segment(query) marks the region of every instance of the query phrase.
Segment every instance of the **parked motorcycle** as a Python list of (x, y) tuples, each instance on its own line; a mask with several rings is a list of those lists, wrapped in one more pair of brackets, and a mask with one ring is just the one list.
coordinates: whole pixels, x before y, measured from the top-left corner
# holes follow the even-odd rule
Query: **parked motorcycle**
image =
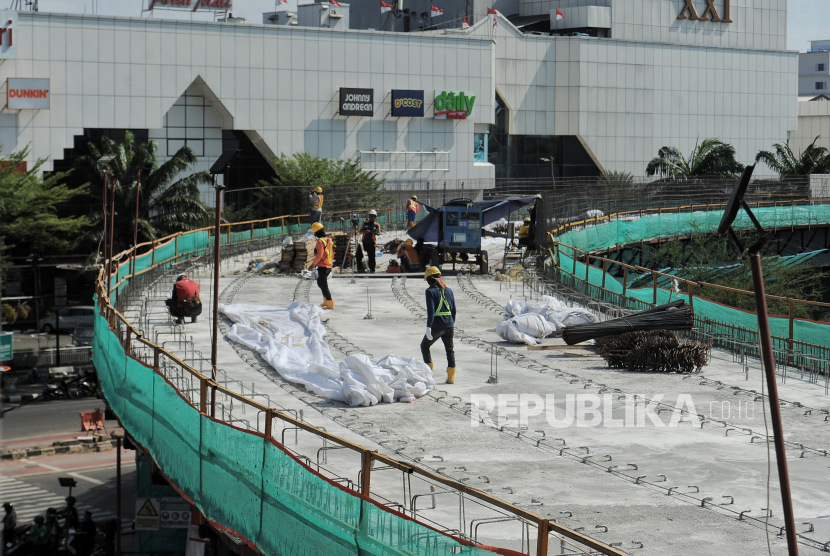
[(44, 387), (42, 393), (44, 400), (68, 399), (72, 399), (78, 396), (70, 389), (66, 374), (65, 372), (62, 377), (55, 383), (47, 383)]

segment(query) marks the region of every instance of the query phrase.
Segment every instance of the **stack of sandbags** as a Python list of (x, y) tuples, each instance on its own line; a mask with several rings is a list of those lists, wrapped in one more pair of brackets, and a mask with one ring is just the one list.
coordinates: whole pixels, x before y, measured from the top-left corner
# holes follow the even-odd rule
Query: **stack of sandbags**
[(554, 329), (552, 335), (557, 336), (561, 335), (566, 326), (599, 322), (598, 318), (588, 310), (577, 307), (569, 307), (554, 297), (543, 295), (541, 301), (537, 303), (513, 300), (509, 301), (505, 307), (505, 321), (521, 315), (534, 314), (541, 315)]

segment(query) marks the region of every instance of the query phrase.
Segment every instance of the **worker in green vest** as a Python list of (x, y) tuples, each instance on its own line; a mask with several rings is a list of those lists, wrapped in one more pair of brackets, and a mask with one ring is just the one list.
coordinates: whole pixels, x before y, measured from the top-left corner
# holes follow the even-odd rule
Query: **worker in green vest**
[(423, 358), (430, 368), (434, 368), (429, 348), (439, 339), (444, 343), (447, 359), (447, 384), (453, 384), (456, 367), (453, 340), (454, 326), (456, 314), (456, 306), (452, 290), (442, 280), (440, 270), (435, 266), (427, 268), (423, 279), (430, 284), (425, 293), (427, 312), (427, 319), (425, 335), (420, 345)]

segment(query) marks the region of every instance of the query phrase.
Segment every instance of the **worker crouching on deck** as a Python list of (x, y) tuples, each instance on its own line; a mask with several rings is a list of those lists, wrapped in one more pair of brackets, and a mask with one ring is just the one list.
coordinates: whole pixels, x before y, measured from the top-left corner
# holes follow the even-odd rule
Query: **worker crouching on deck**
[(448, 288), (442, 279), (438, 267), (428, 267), (423, 278), (429, 285), (425, 293), (427, 312), (427, 321), (425, 335), (420, 345), (423, 359), (432, 370), (434, 367), (429, 349), (439, 338), (444, 343), (447, 359), (447, 383), (454, 384), (455, 358), (453, 342), (454, 325), (456, 314), (456, 306), (452, 290)]
[(316, 222), (311, 225), (311, 230), (318, 239), (315, 248), (315, 257), (311, 265), (316, 267), (318, 275), (317, 284), (323, 295), (324, 301), (320, 306), (325, 309), (334, 309), (334, 305), (327, 281), (328, 277), (331, 272), (334, 258), (334, 243), (332, 239), (327, 237), (323, 226), (320, 222)]

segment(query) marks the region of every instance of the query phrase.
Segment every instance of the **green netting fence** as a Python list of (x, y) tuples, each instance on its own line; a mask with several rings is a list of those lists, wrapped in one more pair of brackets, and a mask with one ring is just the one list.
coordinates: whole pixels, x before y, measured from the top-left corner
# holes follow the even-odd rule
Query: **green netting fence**
[[(661, 214), (618, 220), (566, 232), (556, 237), (560, 245), (555, 245), (558, 267), (584, 280), (586, 273), (586, 263), (574, 260), (575, 250), (586, 252), (601, 251), (632, 243), (669, 236), (716, 232), (724, 211), (710, 211)], [(767, 207), (753, 209), (754, 214), (765, 228), (811, 225), (826, 225), (830, 220), (830, 204), (801, 206)], [(793, 318), (792, 338), (790, 338), (790, 316), (770, 316), (770, 324), (772, 335), (818, 346), (830, 346), (830, 323)], [(694, 295), (692, 302), (697, 317), (751, 330), (757, 329), (757, 318), (755, 313), (728, 306)], [(589, 284), (619, 295), (624, 293), (623, 284), (613, 275), (594, 265), (587, 265), (587, 280)], [(625, 288), (625, 296), (650, 304), (654, 302), (655, 288)], [(657, 287), (655, 300), (658, 304), (681, 298), (690, 301), (688, 293), (676, 294), (669, 289)], [(737, 229), (751, 228), (753, 224), (742, 210), (733, 227)]]

